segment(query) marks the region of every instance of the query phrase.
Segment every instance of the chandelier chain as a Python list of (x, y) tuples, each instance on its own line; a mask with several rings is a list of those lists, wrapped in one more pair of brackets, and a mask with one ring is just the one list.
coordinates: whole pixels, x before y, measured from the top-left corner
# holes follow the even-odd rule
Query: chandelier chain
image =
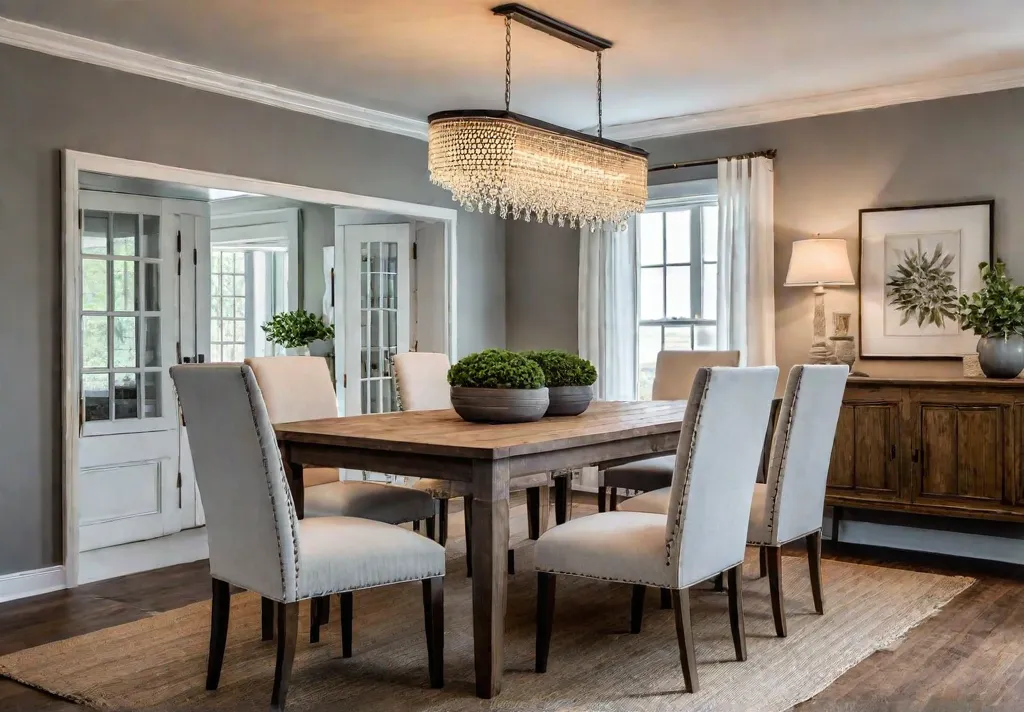
[(512, 21), (510, 16), (505, 16), (506, 42), (506, 58), (505, 87), (505, 107), (506, 111), (510, 111), (511, 87), (511, 23)]
[(603, 137), (603, 114), (602, 79), (602, 51), (597, 51), (597, 93), (598, 115), (598, 138)]

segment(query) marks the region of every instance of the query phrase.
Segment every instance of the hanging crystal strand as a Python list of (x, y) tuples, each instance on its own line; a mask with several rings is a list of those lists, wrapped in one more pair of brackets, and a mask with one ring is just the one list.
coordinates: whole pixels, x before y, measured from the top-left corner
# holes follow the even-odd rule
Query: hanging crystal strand
[(603, 138), (603, 114), (602, 79), (602, 59), (603, 51), (596, 51), (597, 61), (597, 93), (598, 115), (598, 137)]
[(505, 107), (506, 111), (510, 111), (511, 85), (511, 16), (506, 14), (505, 18), (506, 40), (506, 62), (505, 85)]

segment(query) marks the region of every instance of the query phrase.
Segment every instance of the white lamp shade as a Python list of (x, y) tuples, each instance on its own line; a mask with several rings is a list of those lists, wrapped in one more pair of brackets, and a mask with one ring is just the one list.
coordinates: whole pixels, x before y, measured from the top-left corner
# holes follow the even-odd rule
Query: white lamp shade
[(826, 285), (833, 286), (843, 286), (856, 285), (848, 256), (846, 240), (839, 238), (812, 238), (794, 242), (788, 271), (785, 283), (787, 287)]

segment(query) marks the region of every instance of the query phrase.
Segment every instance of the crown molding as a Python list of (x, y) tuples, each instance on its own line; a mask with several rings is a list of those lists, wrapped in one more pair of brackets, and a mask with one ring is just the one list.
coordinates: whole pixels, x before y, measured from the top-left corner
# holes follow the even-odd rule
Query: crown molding
[(427, 135), (427, 122), (365, 108), (352, 104), (194, 65), (31, 24), (0, 17), (0, 43), (174, 83), (189, 87), (350, 124), (425, 140)]
[(759, 104), (608, 126), (604, 130), (604, 137), (620, 141), (635, 141), (761, 124), (883, 107), (900, 104), (1024, 87), (1024, 67), (1013, 67), (979, 74), (965, 75), (896, 85), (852, 90), (770, 102)]

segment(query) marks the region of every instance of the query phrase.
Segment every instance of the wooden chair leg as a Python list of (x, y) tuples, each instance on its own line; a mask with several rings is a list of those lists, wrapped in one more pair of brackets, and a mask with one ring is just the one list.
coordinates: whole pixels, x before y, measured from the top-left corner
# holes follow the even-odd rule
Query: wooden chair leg
[(664, 588), (660, 588), (660, 608), (663, 610), (669, 610), (672, 608), (672, 604), (671, 593), (670, 589)]
[(600, 514), (606, 511), (606, 500), (607, 488), (604, 486), (598, 486), (598, 510)]
[(437, 522), (439, 515), (440, 507), (442, 500), (434, 500), (435, 515), (426, 519), (425, 522), (425, 534), (427, 538), (436, 541), (437, 526)]
[(632, 588), (630, 614), (630, 634), (639, 634), (642, 629), (643, 612), (645, 595), (647, 587), (641, 584), (634, 584)]
[(507, 574), (510, 576), (515, 575), (515, 550), (510, 548), (509, 547), (507, 554)]
[(528, 537), (532, 540), (536, 540), (540, 538), (540, 503), (541, 487), (531, 487), (526, 490), (528, 522)]
[(437, 529), (437, 536), (436, 540), (441, 546), (445, 546), (448, 538), (449, 508), (450, 500), (448, 499), (438, 500)]
[(218, 686), (225, 652), (230, 610), (230, 588), (227, 582), (214, 578), (212, 582), (212, 597), (210, 638), (206, 690), (216, 690)]
[(618, 497), (618, 493), (617, 488), (611, 487), (613, 488), (609, 488), (609, 500), (608, 511), (617, 511)]
[(767, 565), (772, 608), (777, 637), (787, 637), (787, 630), (783, 597), (782, 574), (782, 555), (780, 546), (766, 547)]
[(821, 548), (822, 536), (820, 530), (806, 536), (806, 542), (813, 600), (816, 613), (820, 615), (824, 615), (824, 602), (821, 571)]
[(443, 577), (436, 577), (422, 581), (425, 625), (428, 653), (428, 664), (430, 684), (432, 688), (438, 689), (444, 687), (443, 668), (444, 633)]
[(340, 608), (340, 619), (342, 643), (342, 658), (352, 658), (352, 652), (353, 612), (354, 596), (353, 592), (346, 592), (339, 594)]
[(767, 554), (766, 547), (760, 545), (759, 550), (759, 578), (764, 578), (767, 574)]
[(673, 604), (675, 623), (680, 655), (680, 660), (687, 692), (696, 693), (699, 689), (690, 613), (689, 591), (685, 589), (671, 589)]
[(536, 673), (546, 673), (553, 626), (553, 617), (555, 605), (556, 579), (555, 573), (538, 572), (538, 590), (537, 599), (536, 628), (535, 669)]
[(319, 613), (319, 622), (321, 626), (329, 624), (330, 620), (330, 614), (331, 608), (329, 595), (320, 598)]
[(420, 532), (421, 528), (421, 520), (414, 520), (412, 523), (412, 528), (414, 532)]
[(262, 641), (269, 641), (273, 640), (274, 634), (274, 613), (276, 606), (274, 601), (265, 597), (261, 599), (261, 616), (262, 628), (261, 637)]
[(724, 574), (721, 573), (714, 577), (714, 591), (721, 592), (725, 590)]
[(556, 525), (561, 525), (568, 521), (569, 507), (569, 477), (565, 476), (555, 477), (555, 509)]
[(745, 631), (745, 625), (742, 602), (742, 564), (728, 570), (728, 602), (730, 622), (735, 651), (737, 660), (744, 662), (747, 658)]
[(318, 643), (320, 639), (320, 598), (312, 598), (309, 602), (310, 623), (309, 634), (309, 640), (310, 644)]
[(467, 577), (472, 577), (472, 561), (473, 557), (472, 538), (472, 526), (473, 498), (470, 496), (464, 496), (464, 515), (465, 529), (466, 551), (466, 563)]
[(284, 710), (287, 694), (296, 648), (298, 628), (299, 608), (299, 603), (277, 603), (277, 653), (274, 683), (271, 704), (273, 710)]

